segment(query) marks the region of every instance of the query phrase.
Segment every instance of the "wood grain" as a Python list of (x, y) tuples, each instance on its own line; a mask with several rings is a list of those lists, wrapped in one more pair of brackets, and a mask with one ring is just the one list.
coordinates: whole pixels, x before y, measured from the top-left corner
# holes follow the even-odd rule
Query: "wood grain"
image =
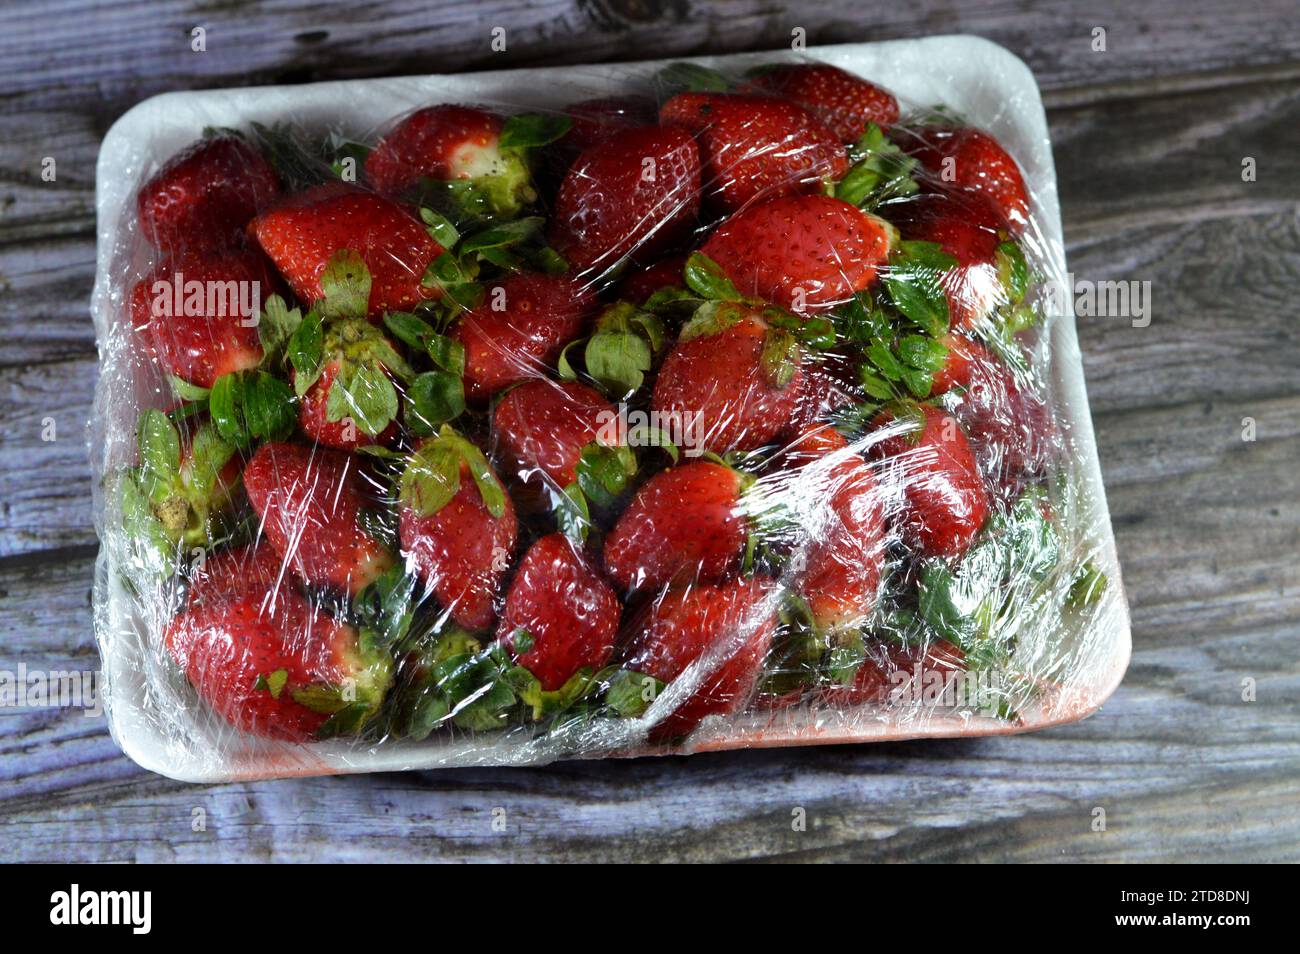
[[(778, 4), (563, 2), (430, 5), (400, 0), (334, 9), (318, 3), (97, 4), (57, 0), (0, 9), (0, 295), (0, 633), (0, 668), (96, 669), (89, 594), (95, 551), (84, 435), (97, 355), (85, 307), (94, 274), (94, 163), (102, 133), (125, 108), (160, 90), (778, 47), (801, 25), (815, 43), (971, 31), (1005, 44), (1027, 60), (1044, 88), (1056, 155), (1070, 266), (1078, 279), (1151, 281), (1154, 318), (1146, 329), (1119, 318), (1081, 317), (1079, 333), (1103, 467), (1134, 624), (1134, 659), (1122, 689), (1094, 718), (1025, 737), (738, 753), (639, 761), (566, 763), (532, 770), (473, 770), (192, 787), (144, 773), (119, 753), (101, 719), (66, 710), (0, 711), (0, 850), (11, 860), (717, 860), (1179, 860), (1300, 861), (1300, 662), (1300, 346), (1296, 289), (1300, 281), (1300, 29), (1289, 2), (1102, 4), (932, 3), (870, 10), (841, 1), (790, 14)], [(487, 52), (488, 26), (507, 27), (508, 53)], [(209, 52), (188, 52), (190, 27), (207, 26)], [(1090, 50), (1090, 30), (1107, 27), (1108, 53)], [(1241, 181), (1242, 157), (1258, 159), (1258, 181)], [(40, 181), (42, 157), (58, 160), (56, 182)], [(507, 832), (491, 831), (492, 808), (507, 809)], [(1107, 831), (1091, 831), (1093, 808), (1106, 809)], [(1258, 701), (1242, 702), (1244, 678), (1256, 680)], [(807, 811), (807, 831), (791, 830), (793, 809)], [(78, 24), (76, 57), (61, 25)], [(56, 421), (57, 440), (41, 440), (45, 418)], [(206, 812), (207, 831), (191, 830), (196, 807)], [(1242, 419), (1255, 420), (1256, 440), (1242, 440)]]

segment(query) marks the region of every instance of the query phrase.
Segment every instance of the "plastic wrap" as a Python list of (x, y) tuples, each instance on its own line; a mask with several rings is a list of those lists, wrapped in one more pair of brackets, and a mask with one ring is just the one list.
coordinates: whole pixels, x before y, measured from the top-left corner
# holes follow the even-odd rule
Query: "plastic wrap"
[[(834, 64), (788, 53), (717, 60), (163, 97), (138, 108), (111, 133), (100, 166), (101, 252), (96, 298), (102, 361), (94, 445), (102, 542), (95, 614), (114, 735), (141, 764), (173, 776), (208, 779), (630, 755), (881, 738), (1013, 732), (1081, 717), (1101, 703), (1127, 663), (1127, 619), (1081, 385), (1042, 110), (1024, 65), (982, 41), (951, 39), (828, 50)], [(985, 61), (985, 80), (974, 88), (928, 44), (947, 42)]]

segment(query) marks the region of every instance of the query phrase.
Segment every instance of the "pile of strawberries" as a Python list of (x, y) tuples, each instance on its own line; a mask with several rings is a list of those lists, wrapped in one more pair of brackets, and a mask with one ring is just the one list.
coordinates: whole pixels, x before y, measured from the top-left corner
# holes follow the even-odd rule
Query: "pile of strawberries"
[[(659, 93), (581, 102), (561, 113), (505, 116), (471, 106), (435, 105), (406, 116), (373, 145), (283, 127), (209, 131), (139, 187), (138, 228), (158, 263), (130, 291), (134, 342), (163, 373), (175, 398), (140, 416), (139, 461), (120, 481), (127, 575), (143, 600), (165, 591), (175, 609), (161, 638), (166, 652), (211, 708), (243, 731), (294, 741), (345, 735), (372, 739), (643, 717), (652, 742), (684, 738), (707, 716), (773, 706), (884, 703), (896, 672), (1000, 665), (1015, 648), (992, 624), (1024, 575), (1056, 572), (1050, 483), (1064, 439), (1037, 388), (1025, 345), (1036, 334), (1032, 271), (1019, 241), (1032, 209), (1019, 166), (990, 135), (937, 113), (903, 125), (891, 93), (831, 66), (798, 63), (759, 70), (737, 81), (684, 64), (661, 75)], [(1099, 589), (1097, 574), (1066, 566), (1074, 599)]]

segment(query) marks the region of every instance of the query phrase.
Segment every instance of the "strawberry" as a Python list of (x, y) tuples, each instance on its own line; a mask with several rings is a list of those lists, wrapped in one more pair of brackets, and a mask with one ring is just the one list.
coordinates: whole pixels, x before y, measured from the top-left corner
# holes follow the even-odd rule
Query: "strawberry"
[(836, 135), (800, 107), (780, 99), (742, 94), (686, 92), (669, 98), (660, 111), (660, 121), (665, 125), (675, 124), (687, 127), (699, 140), (704, 170), (704, 181), (714, 203), (724, 212), (735, 212), (756, 199), (814, 191), (823, 180), (840, 178), (848, 168), (847, 156)]
[(366, 445), (391, 443), (397, 432), (396, 418), (398, 399), (392, 381), (409, 382), (415, 374), (386, 336), (365, 319), (338, 319), (325, 327), (320, 361), (314, 374), (292, 370), (293, 383), (300, 396), (299, 425), (314, 440), (328, 446), (349, 450)]
[(629, 130), (586, 149), (574, 163), (561, 184), (555, 206), (549, 241), (578, 272), (604, 272), (632, 254), (649, 258), (687, 237), (698, 212), (701, 169), (698, 147), (690, 134), (681, 128), (652, 126)]
[(957, 264), (941, 280), (949, 308), (950, 326), (955, 330), (969, 329), (1009, 298), (999, 269), (998, 252), (1005, 223), (1000, 214), (983, 196), (976, 193), (939, 193), (919, 196), (908, 202), (899, 204), (893, 219), (904, 239), (936, 243), (946, 253), (956, 258)]
[(684, 433), (695, 441), (694, 448), (723, 453), (733, 450), (751, 450), (768, 443), (787, 428), (796, 411), (802, 389), (801, 350), (793, 334), (784, 328), (769, 326), (762, 313), (749, 305), (733, 302), (705, 304), (682, 330), (678, 342), (661, 366), (653, 391), (652, 408), (666, 420), (679, 421)]
[(260, 520), (261, 532), (288, 566), (309, 585), (333, 587), (354, 595), (395, 564), (386, 548), (362, 526), (363, 512), (367, 505), (358, 459), (340, 451), (308, 448), (292, 444), (268, 443), (260, 446), (245, 468), (244, 481), (249, 499)]
[(892, 642), (871, 641), (863, 648), (861, 661), (846, 682), (836, 683), (823, 688), (821, 698), (833, 706), (850, 706), (887, 702), (892, 691), (900, 688), (905, 676), (915, 684), (918, 674), (921, 682), (919, 689), (966, 669), (965, 657), (961, 649), (946, 640), (937, 639), (927, 644), (907, 646)]
[(484, 110), (456, 105), (440, 105), (419, 110), (402, 121), (377, 144), (365, 161), (366, 175), (377, 190), (390, 194), (400, 194), (424, 179), (451, 184), (454, 189), (472, 189), (493, 214), (508, 217), (515, 215), (523, 206), (537, 199), (525, 159), (519, 149), (502, 146), (503, 117)]
[(801, 521), (809, 539), (804, 552), (804, 567), (798, 590), (808, 605), (814, 625), (823, 631), (857, 628), (867, 621), (875, 608), (884, 566), (886, 529), (882, 494), (870, 467), (833, 428), (821, 426), (804, 433), (786, 453), (795, 473), (782, 489), (787, 498), (811, 502), (811, 512)]
[(538, 680), (543, 691), (557, 691), (583, 668), (598, 670), (607, 664), (615, 643), (622, 608), (613, 590), (568, 537), (555, 532), (536, 541), (522, 558), (507, 596), (498, 626), (498, 638), (509, 650), (516, 663), (528, 669)]
[(182, 544), (186, 554), (193, 547), (207, 544), (220, 535), (221, 522), (239, 485), (243, 462), (235, 447), (223, 439), (212, 424), (206, 421), (192, 431), (180, 432), (163, 411), (148, 410), (142, 413), (138, 428), (140, 465), (134, 474), (134, 485), (168, 544)]
[(250, 226), (259, 243), (303, 302), (316, 302), (324, 297), (320, 278), (338, 251), (349, 250), (357, 253), (369, 272), (368, 316), (374, 320), (386, 312), (406, 310), (441, 293), (434, 287), (423, 285), (425, 270), (443, 250), (428, 234), (423, 224), (394, 200), (339, 183), (331, 183), (302, 192), (255, 219)]
[(142, 185), (136, 199), (141, 231), (157, 248), (172, 253), (236, 242), (245, 224), (278, 196), (281, 187), (276, 173), (259, 151), (236, 136), (226, 135), (199, 140), (170, 159), (157, 173)]
[(1029, 210), (1029, 196), (1021, 171), (1017, 163), (991, 135), (975, 128), (929, 128), (913, 135), (916, 144), (909, 150), (940, 184), (980, 193), (990, 201), (1018, 234), (1027, 225)]
[(184, 611), (167, 625), (163, 646), (201, 696), (230, 724), (252, 734), (297, 742), (357, 729), (377, 710), (391, 681), (391, 661), (384, 652), (374, 649), (358, 630), (317, 610), (290, 584), (275, 585), (271, 580), (275, 559), (264, 546), (221, 553), (207, 561), (208, 570), (195, 576)]
[(861, 136), (867, 123), (873, 123), (886, 128), (898, 121), (899, 105), (897, 99), (886, 90), (848, 72), (827, 64), (792, 64), (762, 69), (753, 79), (754, 85), (775, 95), (796, 103), (827, 126), (844, 143), (854, 142)]
[(847, 301), (853, 294), (870, 286), (890, 253), (891, 231), (881, 220), (839, 199), (818, 195), (777, 198), (748, 208), (722, 223), (700, 250), (723, 270), (742, 295), (755, 296), (799, 313), (822, 311)]
[(1018, 383), (1007, 367), (990, 359), (973, 373), (969, 386), (963, 394), (946, 398), (954, 416), (966, 430), (981, 471), (990, 485), (1004, 501), (1012, 500), (1020, 493), (1027, 479), (1041, 474), (1047, 466), (1060, 437), (1049, 407), (1033, 390)]
[(669, 684), (682, 676), (698, 680), (698, 685), (650, 730), (651, 742), (663, 742), (687, 736), (707, 715), (735, 713), (743, 708), (753, 694), (776, 627), (776, 615), (769, 596), (773, 584), (757, 576), (715, 585), (702, 583), (669, 591), (653, 601), (621, 658), (624, 668)]
[(741, 500), (748, 478), (728, 467), (704, 460), (678, 465), (656, 474), (639, 489), (606, 538), (603, 554), (607, 573), (624, 591), (661, 587), (674, 582), (681, 584), (719, 580), (738, 568), (747, 542), (749, 523)]
[(249, 251), (190, 251), (162, 262), (131, 290), (131, 310), (133, 325), (142, 332), (150, 354), (166, 372), (200, 387), (209, 388), (224, 374), (257, 367), (263, 358), (257, 325), (257, 305), (269, 296), (274, 286), (264, 259)]
[(595, 390), (577, 382), (556, 382), (537, 378), (511, 389), (496, 406), (492, 422), (497, 451), (520, 482), (533, 485), (549, 483), (562, 489), (577, 481), (577, 470), (583, 449), (596, 442), (600, 431), (616, 418), (618, 411)]
[(991, 352), (977, 341), (963, 335), (949, 333), (938, 339), (947, 350), (942, 367), (934, 374), (931, 395), (939, 395), (957, 388), (969, 388), (973, 380), (997, 363)]
[(665, 288), (684, 287), (683, 274), (687, 257), (680, 253), (661, 260), (644, 269), (631, 269), (624, 275), (617, 288), (617, 298), (637, 304), (643, 304), (655, 293)]
[(818, 363), (807, 363), (803, 368), (805, 380), (795, 414), (783, 436), (797, 435), (812, 428), (837, 411), (855, 402), (852, 363), (843, 355), (833, 352), (825, 352)]
[(437, 436), (424, 441), (409, 460), (400, 480), (400, 535), (403, 557), (456, 622), (470, 631), (488, 629), (495, 618), (495, 600), (517, 544), (518, 523), (513, 503), (480, 449), (446, 425)]
[(533, 273), (517, 273), (487, 288), (484, 300), (462, 316), (451, 336), (465, 348), (464, 384), (466, 397), (480, 402), (509, 386), (543, 374), (544, 367), (553, 363), (566, 343), (579, 335), (596, 301), (592, 292), (574, 278)]
[(621, 135), (633, 129), (655, 123), (657, 110), (656, 102), (648, 97), (636, 96), (621, 96), (584, 100), (566, 107), (565, 112), (573, 120), (569, 132), (559, 141), (561, 145), (578, 152)]
[(924, 556), (958, 557), (967, 551), (981, 528), (988, 513), (988, 496), (965, 433), (953, 417), (934, 407), (921, 405), (883, 410), (871, 423), (880, 438), (871, 448), (871, 456), (884, 462), (887, 487), (898, 489), (904, 501), (898, 520), (905, 541)]

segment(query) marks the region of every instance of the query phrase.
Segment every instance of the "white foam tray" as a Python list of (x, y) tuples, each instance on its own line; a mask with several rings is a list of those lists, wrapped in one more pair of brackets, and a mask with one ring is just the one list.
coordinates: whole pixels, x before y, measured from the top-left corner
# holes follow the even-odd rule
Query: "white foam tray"
[[(403, 112), (435, 102), (497, 103), (518, 108), (556, 108), (581, 98), (606, 95), (649, 78), (669, 60), (239, 89), (167, 93), (145, 101), (122, 116), (105, 136), (97, 166), (98, 259), (92, 310), (101, 351), (111, 329), (126, 320), (122, 291), (113, 276), (137, 263), (121, 261), (115, 240), (130, 216), (135, 185), (208, 126), (247, 128), (251, 121), (271, 123), (286, 116), (306, 125), (341, 126), (358, 135), (372, 132)], [(452, 765), (517, 764), (571, 755), (540, 740), (520, 747), (516, 739), (440, 739), (361, 750), (340, 742), (301, 746), (262, 742), (232, 731), (159, 670), (161, 653), (133, 613), (107, 549), (102, 546), (94, 591), (112, 734), (127, 754), (143, 767), (171, 777), (199, 782), (297, 775), (397, 770)], [(687, 750), (1011, 733), (1075, 720), (1094, 712), (1119, 684), (1130, 655), (1130, 627), (1092, 428), (1072, 313), (1054, 321), (1050, 381), (1078, 451), (1075, 477), (1083, 487), (1092, 553), (1119, 592), (1111, 609), (1080, 642), (1086, 655), (1077, 663), (1090, 677), (1023, 725), (940, 717), (907, 724), (890, 718), (798, 710), (747, 716), (724, 733), (720, 725), (697, 732)], [(968, 36), (943, 36), (924, 39), (815, 47), (801, 54), (784, 51), (691, 59), (729, 72), (780, 59), (817, 58), (882, 83), (912, 105), (946, 103), (1003, 142), (1023, 166), (1054, 278), (1063, 280), (1066, 272), (1055, 174), (1044, 111), (1034, 75), (1018, 57), (987, 40)], [(129, 459), (136, 403), (119, 392), (148, 393), (143, 374), (128, 382), (101, 375), (93, 424), (92, 455), (97, 477)]]

